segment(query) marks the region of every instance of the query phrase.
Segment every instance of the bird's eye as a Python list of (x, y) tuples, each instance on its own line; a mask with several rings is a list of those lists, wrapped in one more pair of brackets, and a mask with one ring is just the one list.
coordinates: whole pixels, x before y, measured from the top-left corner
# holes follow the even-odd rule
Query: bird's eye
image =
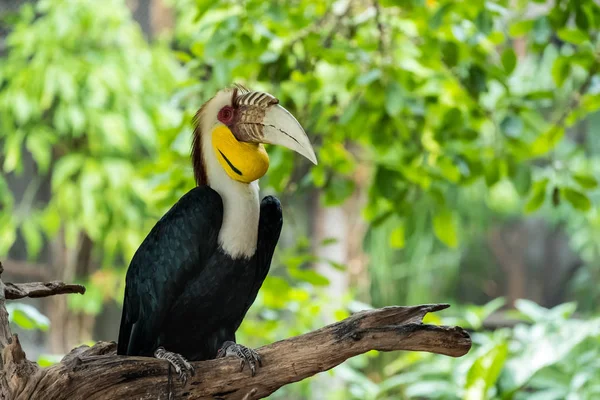
[(233, 108), (229, 106), (225, 106), (219, 111), (218, 116), (218, 120), (226, 125), (232, 122), (234, 114), (234, 112)]

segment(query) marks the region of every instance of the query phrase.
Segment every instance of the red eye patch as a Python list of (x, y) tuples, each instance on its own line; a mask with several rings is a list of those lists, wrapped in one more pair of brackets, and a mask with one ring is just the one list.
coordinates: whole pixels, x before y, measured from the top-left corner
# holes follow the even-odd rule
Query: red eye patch
[(230, 106), (224, 106), (219, 112), (217, 117), (219, 121), (226, 125), (228, 125), (233, 121), (234, 115), (234, 109)]

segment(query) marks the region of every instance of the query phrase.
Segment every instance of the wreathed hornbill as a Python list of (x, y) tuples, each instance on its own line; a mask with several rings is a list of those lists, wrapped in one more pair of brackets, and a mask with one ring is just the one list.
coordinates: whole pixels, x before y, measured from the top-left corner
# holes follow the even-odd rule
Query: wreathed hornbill
[(235, 343), (235, 333), (253, 302), (267, 274), (282, 226), (282, 212), (279, 200), (269, 195), (260, 202), (258, 181), (267, 171), (270, 161), (262, 143), (287, 146), (317, 164), (316, 157), (307, 135), (296, 119), (280, 105), (278, 99), (267, 93), (247, 90), (239, 85), (220, 91), (200, 108), (195, 117), (191, 156), (197, 186), (185, 194), (155, 225), (136, 252), (127, 270), (125, 295), (118, 342), (118, 355), (152, 356), (168, 360), (183, 380), (194, 370), (186, 360), (203, 360), (232, 355), (241, 358), (242, 367), (247, 363), (254, 374), (261, 357), (254, 351)]

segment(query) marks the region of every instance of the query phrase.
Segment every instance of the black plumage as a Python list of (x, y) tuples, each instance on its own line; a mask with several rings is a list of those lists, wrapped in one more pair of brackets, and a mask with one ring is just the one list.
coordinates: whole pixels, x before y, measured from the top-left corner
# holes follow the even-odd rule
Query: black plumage
[(133, 257), (127, 273), (124, 303), (118, 343), (118, 354), (149, 356), (160, 346), (185, 357), (190, 360), (202, 360), (214, 358), (223, 342), (228, 340), (235, 341), (235, 333), (253, 302), (268, 272), (275, 247), (278, 241), (282, 225), (282, 213), (280, 203), (275, 197), (267, 196), (261, 201), (256, 254), (249, 258), (233, 259), (219, 247), (218, 238), (223, 216), (223, 206), (221, 196), (208, 186), (199, 186), (186, 193), (155, 225)]

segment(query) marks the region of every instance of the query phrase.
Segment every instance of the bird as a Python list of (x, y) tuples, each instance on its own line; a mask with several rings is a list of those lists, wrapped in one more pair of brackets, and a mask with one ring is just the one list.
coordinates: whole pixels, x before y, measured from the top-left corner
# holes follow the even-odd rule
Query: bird
[(257, 352), (236, 342), (236, 333), (267, 275), (283, 224), (282, 206), (275, 196), (259, 197), (259, 179), (265, 175), (269, 166), (269, 157), (263, 144), (285, 146), (318, 165), (315, 151), (304, 129), (292, 114), (279, 104), (278, 98), (266, 92), (252, 90), (237, 84), (222, 89), (200, 107), (193, 119), (191, 155), (195, 186), (181, 197), (155, 224), (136, 251), (127, 269), (122, 314), (118, 337), (117, 355), (154, 357), (167, 360), (184, 383), (194, 370), (190, 362), (232, 356), (239, 358), (242, 371), (246, 364), (254, 375), (263, 362)]

